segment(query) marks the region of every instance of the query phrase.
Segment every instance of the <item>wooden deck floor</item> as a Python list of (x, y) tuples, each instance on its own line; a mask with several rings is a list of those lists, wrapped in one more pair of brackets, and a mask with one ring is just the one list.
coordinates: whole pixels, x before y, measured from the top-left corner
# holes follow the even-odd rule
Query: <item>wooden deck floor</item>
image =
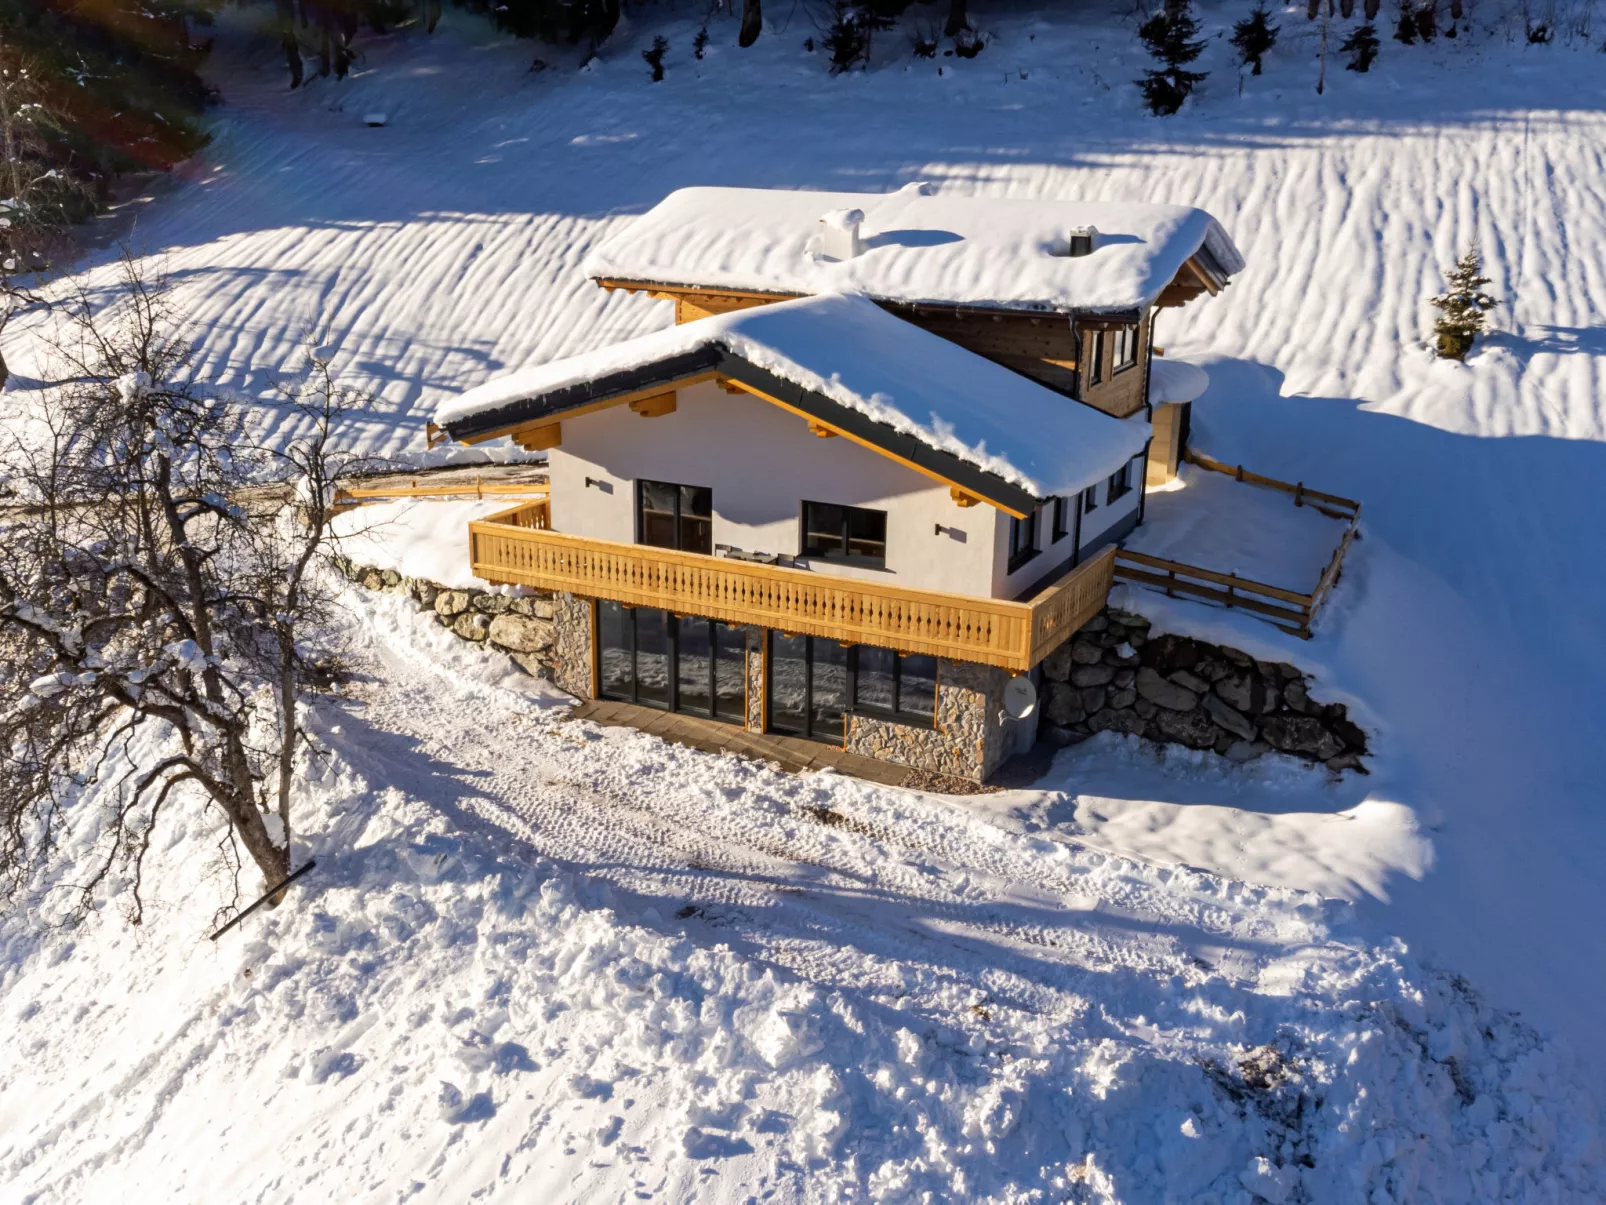
[(609, 700), (592, 700), (579, 703), (572, 712), (573, 717), (604, 725), (632, 727), (671, 742), (712, 753), (728, 752), (777, 764), (784, 771), (795, 773), (828, 769), (882, 785), (948, 794), (974, 794), (998, 789), (965, 780), (893, 764), (846, 751), (832, 745), (779, 734), (759, 734), (713, 720)]

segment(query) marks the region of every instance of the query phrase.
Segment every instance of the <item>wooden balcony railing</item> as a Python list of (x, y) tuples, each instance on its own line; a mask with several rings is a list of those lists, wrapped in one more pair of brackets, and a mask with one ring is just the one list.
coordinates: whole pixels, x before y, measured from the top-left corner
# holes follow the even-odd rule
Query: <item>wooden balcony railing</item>
[(1106, 550), (1024, 603), (881, 585), (833, 575), (569, 535), (547, 530), (549, 510), (544, 499), (470, 523), (470, 555), (474, 575), (495, 583), (517, 584), (746, 624), (993, 665), (1019, 672), (1031, 668), (1096, 614), (1104, 604), (1113, 581), (1113, 549)]

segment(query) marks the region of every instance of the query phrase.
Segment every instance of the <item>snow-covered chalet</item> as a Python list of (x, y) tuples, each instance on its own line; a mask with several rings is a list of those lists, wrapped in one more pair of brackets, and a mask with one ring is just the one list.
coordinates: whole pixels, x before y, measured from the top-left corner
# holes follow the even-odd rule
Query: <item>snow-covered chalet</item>
[(443, 405), (436, 422), (451, 439), (470, 444), (502, 438), (549, 455), (550, 497), (471, 525), (471, 556), (477, 577), (558, 592), (556, 681), (569, 691), (819, 740), (917, 768), (981, 781), (1036, 732), (1008, 680), (1026, 675), (1103, 606), (1112, 582), (1113, 546), (1143, 521), (1145, 487), (1174, 475), (1190, 402), (1206, 384), (1202, 370), (1154, 357), (1155, 314), (1222, 289), (1243, 263), (1229, 236), (1207, 212), (1181, 206), (946, 196), (914, 184), (888, 195), (718, 188), (681, 189), (595, 249), (584, 268), (597, 284), (673, 300), (675, 326), (582, 355), (511, 372)]

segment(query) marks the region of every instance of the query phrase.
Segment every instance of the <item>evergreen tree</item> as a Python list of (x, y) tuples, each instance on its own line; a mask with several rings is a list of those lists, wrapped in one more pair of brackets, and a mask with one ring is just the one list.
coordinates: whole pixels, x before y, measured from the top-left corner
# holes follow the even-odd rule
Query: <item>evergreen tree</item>
[(652, 82), (661, 82), (664, 78), (663, 58), (668, 48), (667, 40), (660, 35), (655, 37), (649, 49), (642, 52), (642, 58), (650, 66)]
[(1369, 22), (1355, 29), (1340, 47), (1340, 51), (1350, 56), (1345, 68), (1362, 73), (1367, 72), (1379, 53), (1379, 40), (1374, 26)]
[(1155, 115), (1170, 115), (1177, 112), (1195, 86), (1206, 78), (1206, 74), (1185, 69), (1203, 52), (1205, 41), (1198, 38), (1199, 26), (1185, 1), (1179, 5), (1172, 5), (1153, 16), (1140, 27), (1139, 36), (1160, 65), (1159, 69), (1146, 72), (1143, 79), (1136, 81), (1151, 112)]
[(697, 60), (702, 60), (709, 40), (708, 27), (705, 25), (700, 28), (695, 36), (692, 43), (694, 56)]
[(1402, 6), (1399, 18), (1394, 33), (1394, 38), (1404, 44), (1410, 45), (1416, 41), (1417, 31), (1417, 22), (1415, 14), (1408, 0)]
[(1251, 75), (1259, 75), (1262, 71), (1262, 57), (1274, 47), (1280, 28), (1269, 22), (1270, 15), (1262, 0), (1248, 17), (1235, 23), (1230, 41), (1239, 51), (1241, 64), (1252, 65)]
[(1477, 336), (1485, 331), (1487, 323), (1486, 312), (1500, 303), (1483, 289), (1491, 280), (1481, 274), (1481, 255), (1474, 244), (1447, 273), (1447, 290), (1429, 300), (1441, 313), (1435, 323), (1436, 353), (1441, 358), (1463, 360), (1470, 351)]

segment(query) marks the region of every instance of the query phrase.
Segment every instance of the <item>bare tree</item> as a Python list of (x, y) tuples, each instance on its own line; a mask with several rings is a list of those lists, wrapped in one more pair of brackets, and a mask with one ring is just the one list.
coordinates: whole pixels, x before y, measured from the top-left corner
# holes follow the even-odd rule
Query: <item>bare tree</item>
[(60, 344), (66, 381), (45, 395), (38, 428), (9, 436), (0, 463), (26, 502), (0, 524), (0, 898), (12, 898), (55, 853), (65, 804), (91, 781), (109, 808), (79, 901), (86, 909), (114, 870), (129, 874), (129, 916), (139, 922), (144, 859), (175, 791), (194, 791), (221, 814), (223, 845), (238, 872), (241, 845), (269, 884), (290, 871), (291, 805), (301, 736), (296, 717), (313, 669), (306, 647), (327, 602), (316, 563), (332, 539), (328, 525), (336, 483), (363, 466), (335, 447), (340, 420), (355, 399), (335, 384), (326, 358), (315, 356), (307, 378), (286, 390), (278, 428), (298, 432), (279, 446), (252, 445), (248, 409), (207, 391), (195, 377), (192, 350), (175, 336), (167, 289), (127, 256), (115, 315), (79, 296), (71, 303), (72, 337)]
[[(37, 67), (9, 43), (0, 38), (0, 337), (13, 317), (25, 311), (49, 305), (39, 286), (75, 215), (75, 203), (87, 200), (84, 187), (74, 176), (62, 170), (46, 139), (50, 132), (60, 128), (63, 118), (50, 102)], [(0, 388), (4, 388), (11, 371), (0, 353)]]

